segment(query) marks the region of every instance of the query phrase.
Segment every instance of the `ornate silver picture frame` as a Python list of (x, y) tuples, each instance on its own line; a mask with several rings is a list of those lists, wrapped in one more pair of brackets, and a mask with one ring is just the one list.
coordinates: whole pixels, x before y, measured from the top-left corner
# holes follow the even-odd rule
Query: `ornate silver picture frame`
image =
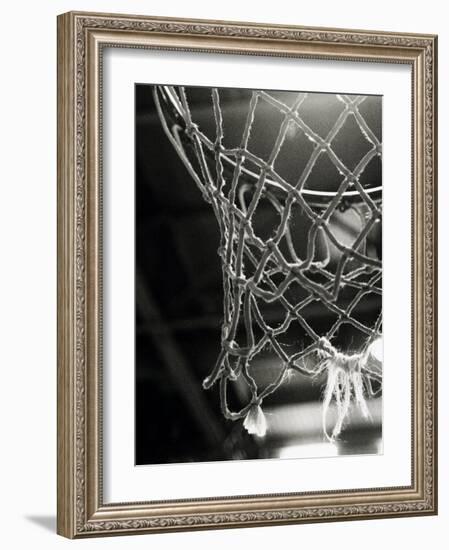
[[(427, 35), (72, 12), (58, 16), (58, 534), (71, 538), (112, 535), (437, 514), (437, 230), (437, 36)], [(135, 153), (121, 183), (134, 201), (128, 222), (109, 211), (112, 176), (108, 158), (112, 111), (109, 51), (138, 56), (151, 67), (141, 55), (172, 55), (163, 75), (148, 81), (130, 77), (131, 134)], [(126, 290), (110, 284), (110, 249), (121, 250), (108, 233), (128, 223), (134, 251), (132, 309), (132, 357), (116, 366), (130, 378), (133, 389), (114, 402), (111, 396), (111, 317), (122, 318), (121, 311), (110, 309), (111, 294)], [(391, 146), (395, 126), (404, 125), (376, 90), (316, 88), (324, 68), (363, 74), (363, 67), (403, 68), (406, 143), (401, 167)], [(229, 88), (211, 74), (209, 82), (182, 81), (173, 68), (190, 56), (205, 60), (233, 60), (234, 67), (265, 62), (280, 73), (292, 62), (306, 75), (311, 62), (318, 77), (292, 89), (274, 80), (256, 80), (251, 89), (236, 73)], [(396, 340), (391, 321), (382, 333), (382, 313), (395, 295), (383, 293), (382, 278), (396, 269), (382, 253), (392, 225), (385, 225), (382, 242), (382, 209), (394, 214), (395, 206), (387, 189), (394, 184), (393, 171), (407, 192), (396, 221), (403, 228), (405, 259), (393, 287), (408, 279), (403, 341)], [(128, 470), (148, 477), (130, 497), (117, 498), (108, 486), (119, 471), (111, 466), (111, 432), (118, 431), (110, 413), (119, 401), (132, 403), (124, 463)], [(409, 481), (395, 483), (387, 459), (394, 454), (387, 435), (392, 432), (388, 403), (378, 396), (392, 394), (391, 364), (399, 361), (406, 377), (397, 406), (406, 410), (404, 459)], [(292, 480), (321, 460), (350, 461), (355, 480), (307, 486)], [(184, 216), (189, 206), (193, 212), (179, 231), (191, 228), (194, 244), (178, 237), (175, 247), (191, 269), (179, 274), (163, 225)], [(173, 208), (173, 195), (151, 183), (160, 179), (162, 162), (173, 167), (167, 173), (181, 199)], [(364, 461), (382, 458), (385, 482), (363, 477)], [(213, 479), (243, 468), (226, 491), (205, 481), (206, 463)], [(184, 402), (186, 409), (161, 411), (161, 388), (170, 385), (169, 399)], [(270, 482), (287, 464), (292, 481)], [(207, 449), (194, 439), (195, 429), (207, 439)], [(138, 223), (151, 221), (151, 240)], [(157, 489), (149, 477), (157, 470), (160, 481)], [(186, 345), (199, 338), (202, 352)], [(195, 299), (207, 304), (198, 317)], [(197, 279), (200, 271), (209, 275), (202, 287)], [(292, 326), (299, 327), (289, 342), (285, 337)], [(164, 474), (175, 480), (165, 492)], [(383, 338), (389, 343), (384, 356), (379, 349)], [(204, 482), (187, 487), (188, 476)], [(205, 256), (210, 231), (212, 255)], [(144, 264), (140, 241), (150, 257)], [(298, 428), (295, 421), (305, 416), (307, 423)], [(389, 166), (381, 168), (384, 154)]]

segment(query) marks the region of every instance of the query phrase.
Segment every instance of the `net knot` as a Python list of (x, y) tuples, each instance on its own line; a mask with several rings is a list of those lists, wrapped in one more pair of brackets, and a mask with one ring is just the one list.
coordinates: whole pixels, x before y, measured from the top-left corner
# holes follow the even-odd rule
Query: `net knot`
[(235, 340), (223, 340), (222, 343), (223, 348), (230, 354), (239, 357), (247, 357), (248, 355), (249, 348), (241, 348)]
[(241, 224), (247, 231), (250, 227), (251, 229), (251, 217), (248, 215), (241, 219)]
[(338, 350), (331, 344), (327, 338), (321, 337), (318, 343), (319, 347), (318, 352), (319, 357), (325, 361), (330, 360), (333, 367), (339, 368), (347, 372), (357, 371), (361, 370), (366, 359), (363, 353), (346, 354)]
[(277, 248), (277, 244), (274, 239), (269, 239), (266, 241), (266, 245), (267, 249), (273, 252)]
[(332, 345), (326, 337), (320, 337), (318, 341), (318, 354), (320, 355), (324, 353), (331, 355), (329, 356), (334, 356), (338, 352), (337, 351)]
[(234, 283), (239, 286), (244, 286), (247, 284), (247, 280), (245, 277), (241, 276), (235, 276), (234, 279)]
[(214, 199), (216, 199), (222, 196), (222, 193), (220, 189), (218, 188), (213, 187), (211, 191), (211, 194)]
[(198, 125), (192, 122), (191, 122), (187, 124), (185, 130), (185, 134), (190, 138), (194, 137), (197, 134), (198, 130)]

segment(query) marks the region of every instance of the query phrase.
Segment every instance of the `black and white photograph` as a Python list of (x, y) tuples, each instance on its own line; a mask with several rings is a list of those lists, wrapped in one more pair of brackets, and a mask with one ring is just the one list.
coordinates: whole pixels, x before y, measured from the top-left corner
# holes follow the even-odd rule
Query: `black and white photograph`
[(320, 457), (382, 453), (382, 97), (374, 95), (136, 84), (135, 89), (135, 289), (135, 455), (136, 465), (229, 460)]
[[(340, 25), (327, 26), (321, 5), (314, 21), (296, 17), (260, 22), (243, 4), (235, 19), (189, 17), (185, 6), (173, 15), (69, 11), (57, 17), (57, 325), (57, 465), (57, 534), (70, 539), (164, 533), (172, 546), (180, 531), (192, 531), (192, 544), (215, 545), (208, 530), (223, 530), (302, 525), (301, 541), (313, 546), (318, 536), (325, 546), (360, 546), (361, 537), (375, 548), (394, 536), (377, 537), (383, 518), (406, 518), (410, 539), (425, 548), (428, 529), (412, 529), (416, 522), (439, 528), (438, 510), (438, 409), (446, 404), (438, 400), (438, 256), (437, 219), (438, 117), (437, 86), (438, 36), (428, 27), (407, 28), (402, 12), (396, 28), (374, 30), (375, 9), (364, 22), (341, 11)], [(245, 547), (278, 544), (274, 534), (269, 542), (261, 532), (258, 542), (238, 537)], [(27, 245), (27, 265), (36, 265), (28, 253), (40, 251)]]

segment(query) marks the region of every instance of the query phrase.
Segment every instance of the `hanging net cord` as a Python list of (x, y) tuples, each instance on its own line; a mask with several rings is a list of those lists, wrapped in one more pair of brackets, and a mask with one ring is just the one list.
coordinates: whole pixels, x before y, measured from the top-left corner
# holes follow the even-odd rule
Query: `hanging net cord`
[[(339, 436), (351, 402), (357, 404), (364, 416), (368, 415), (364, 396), (374, 394), (372, 382), (378, 387), (382, 381), (382, 365), (371, 355), (371, 345), (381, 337), (382, 326), (381, 311), (371, 326), (351, 314), (364, 297), (369, 296), (381, 301), (382, 262), (366, 250), (367, 238), (381, 219), (381, 200), (374, 200), (359, 180), (370, 160), (381, 155), (381, 143), (358, 110), (365, 96), (336, 96), (343, 109), (326, 137), (322, 138), (306, 124), (298, 111), (308, 95), (300, 92), (290, 107), (265, 91), (254, 91), (250, 99), (240, 146), (228, 149), (223, 145), (224, 129), (219, 89), (210, 89), (216, 135), (214, 142), (193, 121), (185, 87), (154, 87), (156, 105), (165, 132), (207, 202), (211, 204), (220, 229), (219, 256), (221, 260), (223, 280), (223, 318), (220, 351), (214, 367), (202, 384), (206, 390), (219, 381), (222, 414), (229, 420), (245, 419), (245, 428), (252, 433), (264, 435), (266, 428), (261, 408), (263, 401), (280, 387), (294, 370), (311, 377), (326, 374), (327, 380), (323, 397), (323, 429), (329, 440)], [(273, 167), (291, 126), (298, 128), (313, 144), (313, 151), (297, 181), (290, 184)], [(257, 104), (262, 101), (275, 108), (283, 117), (268, 160), (263, 160), (248, 149)], [(332, 142), (349, 117), (353, 117), (370, 147), (351, 171), (332, 149)], [(341, 182), (335, 192), (328, 193), (318, 208), (309, 200), (310, 190), (307, 186), (309, 176), (321, 154), (326, 154), (341, 175)], [(349, 197), (360, 222), (358, 233), (351, 245), (343, 241), (333, 229), (331, 219)], [(268, 201), (278, 214), (278, 221), (269, 238), (261, 238), (254, 229), (253, 218), (262, 200)], [(260, 388), (250, 368), (257, 355), (268, 350), (276, 356), (273, 368), (277, 369), (272, 382)], [(308, 219), (306, 255), (301, 258), (295, 247), (290, 220), (294, 208), (299, 208)], [(359, 350), (338, 349), (330, 343), (345, 323), (364, 334), (364, 345)], [(241, 410), (231, 412), (227, 400), (227, 384), (241, 377), (249, 388), (250, 400)], [(317, 334), (307, 316), (307, 308), (317, 302), (332, 316), (333, 324), (324, 334)], [(279, 340), (295, 322), (306, 343), (296, 347), (293, 352)], [(261, 304), (280, 306), (285, 313), (284, 319), (276, 326), (268, 325)], [(337, 420), (330, 436), (326, 429), (326, 414), (332, 399), (337, 407)], [(296, 301), (292, 301), (287, 291), (295, 283), (306, 292)], [(254, 183), (248, 183), (245, 161), (258, 168)], [(353, 290), (352, 299), (342, 305), (340, 295), (343, 288)], [(167, 114), (167, 103), (182, 123), (173, 125)], [(338, 262), (331, 262), (331, 249), (338, 254)], [(190, 151), (186, 152), (185, 141), (190, 142)]]

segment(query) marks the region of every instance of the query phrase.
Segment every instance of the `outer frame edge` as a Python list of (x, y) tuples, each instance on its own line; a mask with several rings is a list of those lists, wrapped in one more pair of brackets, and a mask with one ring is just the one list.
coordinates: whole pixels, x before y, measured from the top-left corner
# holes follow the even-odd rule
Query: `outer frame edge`
[(57, 331), (57, 471), (57, 533), (68, 538), (75, 537), (74, 486), (74, 457), (73, 386), (74, 367), (72, 347), (73, 315), (73, 283), (72, 278), (73, 264), (72, 260), (73, 250), (73, 188), (74, 184), (73, 163), (73, 130), (74, 96), (71, 85), (73, 77), (73, 49), (71, 45), (73, 38), (73, 15), (65, 14), (57, 17), (57, 177)]
[[(408, 33), (397, 33), (304, 27), (250, 23), (164, 18), (153, 18), (146, 16), (103, 14), (83, 12), (70, 12), (58, 17), (58, 514), (57, 529), (58, 533), (69, 538), (82, 538), (101, 535), (124, 535), (155, 532), (166, 532), (275, 525), (400, 517), (437, 514), (437, 431), (436, 368), (437, 334), (436, 330), (437, 300), (437, 259), (436, 160), (437, 131), (436, 110), (437, 104), (436, 37), (432, 35), (415, 35)], [(78, 16), (93, 18), (122, 18), (126, 20), (146, 20), (210, 24), (221, 24), (225, 27), (242, 26), (264, 29), (302, 29), (340, 33), (350, 32), (367, 35), (404, 36), (433, 41), (434, 85), (432, 99), (434, 127), (432, 136), (433, 152), (433, 229), (430, 233), (430, 244), (434, 250), (432, 267), (433, 287), (432, 303), (433, 307), (432, 325), (434, 342), (432, 348), (434, 381), (433, 428), (433, 441), (434, 445), (432, 505), (422, 510), (402, 511), (369, 515), (357, 514), (345, 516), (300, 518), (294, 519), (228, 520), (220, 525), (212, 521), (199, 524), (141, 528), (133, 527), (108, 527), (95, 529), (95, 519), (77, 517), (76, 472), (76, 450), (75, 386), (76, 368), (74, 356), (75, 347), (74, 310), (73, 301), (76, 290), (73, 273), (76, 205), (73, 198), (76, 183), (75, 156), (77, 146), (74, 139), (76, 102), (74, 81), (75, 77), (75, 23)], [(125, 516), (116, 522), (127, 522)]]

